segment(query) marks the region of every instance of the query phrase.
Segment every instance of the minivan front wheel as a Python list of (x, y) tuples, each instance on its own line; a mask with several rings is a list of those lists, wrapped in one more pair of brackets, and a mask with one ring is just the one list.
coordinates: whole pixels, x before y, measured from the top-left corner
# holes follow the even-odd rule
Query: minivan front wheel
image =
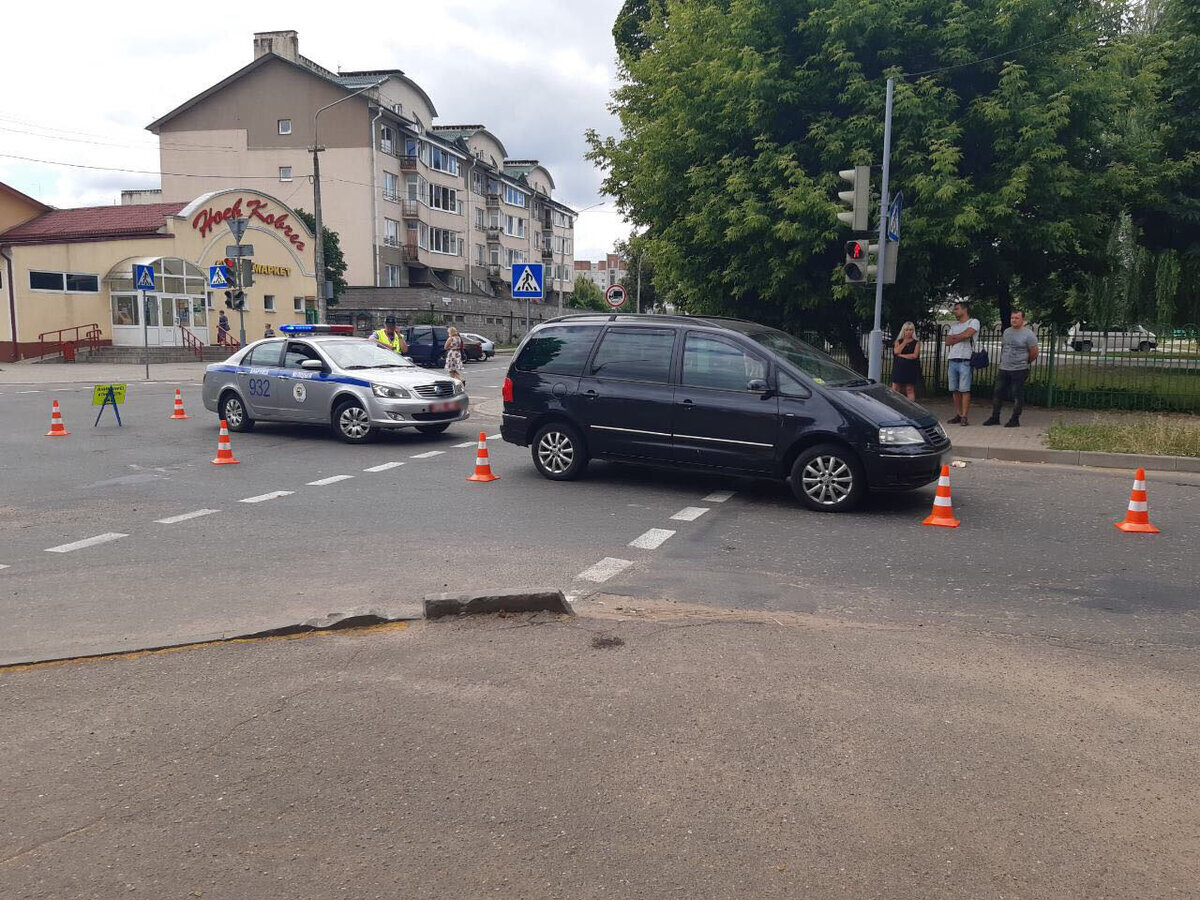
[(562, 422), (553, 422), (541, 427), (537, 432), (532, 443), (531, 451), (534, 464), (541, 475), (552, 480), (571, 480), (579, 477), (587, 466), (588, 458), (581, 436), (574, 427)]
[(808, 448), (799, 454), (792, 468), (789, 483), (796, 498), (809, 509), (825, 512), (839, 512), (852, 509), (858, 504), (866, 490), (865, 473), (858, 457), (848, 448), (835, 444), (823, 444)]

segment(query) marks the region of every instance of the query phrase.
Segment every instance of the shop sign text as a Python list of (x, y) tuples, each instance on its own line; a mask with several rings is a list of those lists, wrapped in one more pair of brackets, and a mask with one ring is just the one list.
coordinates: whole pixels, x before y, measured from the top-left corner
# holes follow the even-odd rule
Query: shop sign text
[(202, 237), (206, 237), (213, 228), (230, 219), (246, 217), (263, 223), (281, 232), (286, 239), (299, 251), (303, 251), (306, 245), (301, 234), (294, 230), (288, 221), (289, 213), (275, 214), (267, 211), (269, 202), (258, 198), (252, 199), (239, 198), (235, 203), (223, 209), (206, 209), (197, 214), (193, 220), (192, 227), (199, 230)]

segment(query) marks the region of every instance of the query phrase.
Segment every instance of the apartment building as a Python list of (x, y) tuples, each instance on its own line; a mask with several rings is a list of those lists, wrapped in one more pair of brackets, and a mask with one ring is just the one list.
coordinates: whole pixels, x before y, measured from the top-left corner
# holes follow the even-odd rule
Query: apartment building
[(624, 284), (628, 286), (628, 274), (626, 261), (617, 254), (608, 253), (605, 260), (597, 261), (576, 260), (573, 264), (574, 271), (576, 278), (585, 278), (594, 282), (603, 291), (615, 284)]
[(159, 136), (163, 202), (239, 184), (257, 184), (293, 206), (313, 211), (312, 145), (320, 146), (323, 226), (338, 233), (348, 266), (346, 278), (351, 285), (388, 287), (431, 286), (470, 293), (510, 296), (513, 263), (537, 261), (546, 264), (546, 301), (570, 292), (574, 276), (574, 210), (554, 199), (552, 174), (535, 159), (510, 159), (500, 139), (482, 125), (437, 125), (438, 112), (428, 94), (400, 69), (333, 73), (300, 54), (295, 30), (255, 33), (253, 62), (151, 123), (147, 129)]

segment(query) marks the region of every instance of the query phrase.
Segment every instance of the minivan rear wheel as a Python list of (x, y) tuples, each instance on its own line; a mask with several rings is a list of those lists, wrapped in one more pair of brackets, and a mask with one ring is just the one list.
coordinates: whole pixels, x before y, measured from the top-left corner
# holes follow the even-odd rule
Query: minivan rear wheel
[(553, 422), (541, 427), (536, 433), (531, 446), (531, 451), (534, 464), (541, 475), (552, 480), (572, 480), (579, 477), (586, 468), (588, 461), (587, 452), (580, 434), (574, 427), (564, 422)]
[(822, 444), (808, 448), (799, 454), (793, 465), (789, 483), (796, 498), (809, 509), (824, 512), (840, 512), (852, 509), (860, 502), (866, 490), (865, 472), (856, 454), (847, 447), (836, 444)]

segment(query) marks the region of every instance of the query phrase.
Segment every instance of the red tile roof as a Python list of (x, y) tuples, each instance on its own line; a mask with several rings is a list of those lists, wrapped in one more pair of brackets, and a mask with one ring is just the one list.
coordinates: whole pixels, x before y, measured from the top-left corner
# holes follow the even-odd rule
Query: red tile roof
[(153, 236), (164, 226), (166, 216), (177, 213), (186, 206), (186, 202), (173, 202), (140, 205), (91, 207), (51, 210), (0, 235), (0, 243), (56, 243)]

